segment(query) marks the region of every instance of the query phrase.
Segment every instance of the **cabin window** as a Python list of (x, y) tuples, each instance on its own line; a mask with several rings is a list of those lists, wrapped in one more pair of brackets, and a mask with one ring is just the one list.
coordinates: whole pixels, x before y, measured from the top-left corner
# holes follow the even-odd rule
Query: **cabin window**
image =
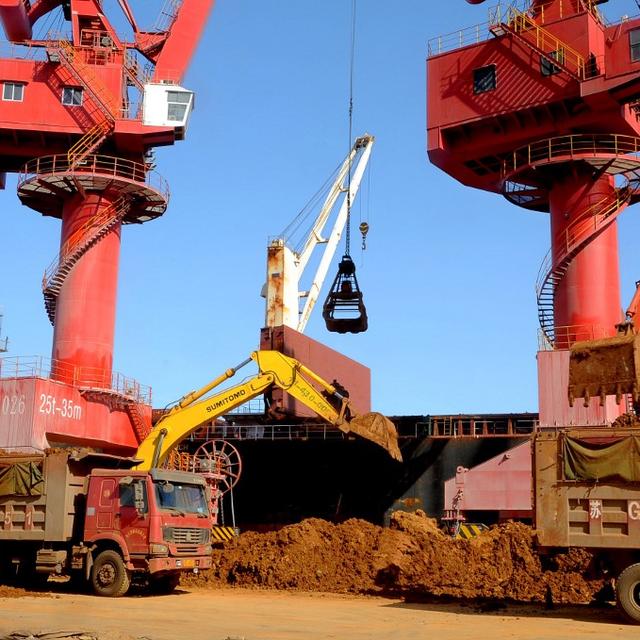
[(629, 32), (630, 44), (630, 50), (631, 62), (640, 61), (640, 29), (634, 29)]
[(24, 83), (8, 82), (3, 82), (3, 95), (2, 99), (5, 101), (23, 101), (24, 93)]
[(168, 111), (167, 120), (175, 122), (182, 122), (184, 118), (191, 99), (191, 93), (189, 92), (168, 91), (168, 95), (167, 99), (168, 105)]
[(473, 88), (474, 94), (478, 94), (490, 91), (495, 90), (497, 85), (496, 76), (496, 65), (489, 65), (473, 70)]
[(553, 64), (548, 58), (549, 57), (553, 59), (558, 61), (560, 64), (564, 63), (564, 51), (560, 49), (561, 50), (552, 51), (548, 53), (548, 57), (542, 56), (540, 58), (541, 72), (543, 76), (548, 76), (556, 74), (560, 72), (561, 68), (557, 65)]
[(66, 106), (81, 106), (83, 102), (83, 89), (75, 87), (64, 87), (62, 94), (62, 104)]

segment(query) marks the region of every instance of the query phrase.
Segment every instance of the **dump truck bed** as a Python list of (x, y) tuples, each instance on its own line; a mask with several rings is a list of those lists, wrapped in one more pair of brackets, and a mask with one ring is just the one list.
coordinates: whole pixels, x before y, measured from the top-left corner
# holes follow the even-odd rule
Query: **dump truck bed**
[(85, 491), (85, 475), (70, 462), (68, 453), (54, 453), (47, 455), (0, 455), (0, 520), (3, 524), (0, 530), (0, 540), (66, 541), (71, 538), (75, 516), (83, 501), (82, 497)]
[(542, 429), (534, 436), (534, 457), (535, 525), (539, 542), (542, 547), (576, 547), (622, 549), (640, 549), (640, 428), (613, 429), (606, 427), (578, 427), (562, 429)]

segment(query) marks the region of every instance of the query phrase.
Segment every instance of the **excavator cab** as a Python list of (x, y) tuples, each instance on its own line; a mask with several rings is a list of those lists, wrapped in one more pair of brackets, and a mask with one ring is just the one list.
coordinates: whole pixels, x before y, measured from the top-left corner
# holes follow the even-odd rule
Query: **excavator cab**
[(323, 315), (328, 331), (340, 333), (358, 333), (366, 331), (368, 327), (368, 319), (362, 293), (359, 288), (355, 272), (355, 265), (349, 255), (344, 255), (338, 267), (338, 272), (323, 306)]

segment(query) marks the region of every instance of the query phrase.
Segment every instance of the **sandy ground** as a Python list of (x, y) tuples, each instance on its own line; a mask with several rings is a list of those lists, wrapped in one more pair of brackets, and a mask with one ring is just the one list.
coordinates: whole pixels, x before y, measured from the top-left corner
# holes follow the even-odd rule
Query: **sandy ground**
[(586, 606), (557, 606), (549, 611), (539, 604), (490, 607), (473, 604), (415, 604), (375, 597), (329, 594), (313, 594), (235, 589), (208, 590), (180, 589), (170, 596), (143, 596), (112, 599), (84, 595), (62, 594), (46, 597), (0, 598), (0, 639), (7, 638), (11, 632), (20, 630), (35, 633), (61, 631), (90, 633), (101, 640), (174, 640), (178, 638), (186, 640), (314, 640), (334, 638), (338, 640), (415, 640), (419, 638), (463, 638), (467, 640), (494, 638), (515, 638), (523, 640), (565, 640), (569, 638), (592, 638), (596, 640), (638, 640), (638, 627), (623, 624), (614, 609), (598, 609)]

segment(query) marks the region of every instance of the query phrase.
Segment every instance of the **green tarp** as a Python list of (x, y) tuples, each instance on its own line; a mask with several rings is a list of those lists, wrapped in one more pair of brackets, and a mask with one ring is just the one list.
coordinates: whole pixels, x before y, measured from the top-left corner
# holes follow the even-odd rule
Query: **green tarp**
[(564, 479), (573, 480), (640, 482), (640, 436), (628, 436), (612, 442), (602, 443), (575, 439), (565, 436), (563, 445), (564, 461)]
[(4, 467), (0, 467), (0, 497), (13, 496), (35, 496), (42, 495), (44, 488), (43, 476), (41, 466), (35, 462), (22, 462), (12, 464)]

